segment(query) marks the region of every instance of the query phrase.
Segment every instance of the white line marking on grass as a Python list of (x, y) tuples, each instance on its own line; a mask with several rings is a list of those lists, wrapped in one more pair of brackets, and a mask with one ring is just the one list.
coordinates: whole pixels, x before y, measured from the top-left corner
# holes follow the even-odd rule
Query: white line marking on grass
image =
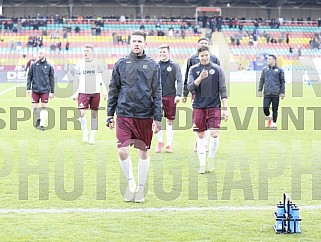
[[(152, 208), (105, 208), (107, 209), (101, 208), (54, 208), (44, 209), (40, 208), (28, 209), (20, 208), (22, 209), (0, 209), (0, 214), (7, 214), (11, 213), (20, 214), (55, 214), (78, 213), (132, 213), (139, 212), (146, 213), (169, 212), (184, 212), (207, 211), (258, 211), (256, 210), (265, 211), (275, 211), (277, 207), (273, 206), (242, 206), (238, 207), (228, 206), (221, 206), (217, 207), (174, 207)], [(300, 210), (316, 210), (321, 209), (321, 205), (313, 205), (309, 206), (299, 206)]]
[(16, 86), (15, 86), (4, 90), (0, 92), (0, 96), (16, 88), (20, 86), (24, 86), (26, 84), (21, 84)]

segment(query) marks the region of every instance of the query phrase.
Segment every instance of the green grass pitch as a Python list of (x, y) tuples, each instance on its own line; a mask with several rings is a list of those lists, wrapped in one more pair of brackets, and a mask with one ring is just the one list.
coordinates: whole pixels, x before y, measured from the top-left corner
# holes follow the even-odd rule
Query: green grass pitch
[[(320, 241), (321, 162), (320, 119), (318, 85), (312, 87), (304, 84), (295, 88), (290, 84), (286, 84), (286, 98), (280, 102), (278, 130), (264, 130), (261, 110), (262, 100), (256, 96), (256, 83), (229, 83), (229, 122), (222, 122), (220, 142), (215, 161), (215, 172), (202, 175), (197, 175), (198, 159), (193, 150), (195, 139), (191, 129), (191, 103), (178, 105), (178, 116), (173, 144), (173, 154), (155, 154), (156, 137), (154, 137), (151, 152), (151, 165), (146, 196), (144, 204), (126, 203), (121, 198), (126, 184), (118, 162), (115, 136), (115, 132), (105, 128), (105, 109), (99, 110), (99, 129), (96, 136), (96, 144), (92, 146), (81, 142), (82, 132), (78, 123), (75, 128), (72, 121), (66, 122), (66, 118), (73, 119), (76, 105), (64, 84), (59, 84), (61, 89), (49, 104), (52, 109), (50, 120), (55, 122), (55, 126), (43, 132), (34, 128), (32, 119), (27, 117), (32, 106), (28, 97), (23, 97), (24, 90), (19, 87), (4, 93), (2, 92), (18, 84), (0, 84), (0, 97), (0, 214), (1, 220), (0, 241), (211, 241)], [(300, 209), (302, 219), (301, 226), (302, 234), (275, 234), (272, 226), (274, 222), (273, 212), (286, 191)], [(137, 174), (137, 151), (131, 147), (130, 152), (133, 162), (134, 174)], [(106, 104), (102, 99), (100, 107), (105, 108)]]

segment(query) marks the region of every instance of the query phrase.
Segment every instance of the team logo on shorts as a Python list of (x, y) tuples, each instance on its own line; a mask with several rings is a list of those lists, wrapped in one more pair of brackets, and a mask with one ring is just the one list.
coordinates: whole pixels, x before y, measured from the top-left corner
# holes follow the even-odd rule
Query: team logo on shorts
[(171, 66), (168, 66), (167, 69), (168, 72), (171, 72), (172, 70)]
[(79, 105), (79, 108), (83, 108), (84, 106), (83, 102), (82, 104), (81, 102)]
[(147, 65), (143, 65), (143, 69), (147, 69)]
[(213, 70), (212, 68), (210, 71), (209, 69), (209, 74), (213, 75), (215, 72), (214, 68)]

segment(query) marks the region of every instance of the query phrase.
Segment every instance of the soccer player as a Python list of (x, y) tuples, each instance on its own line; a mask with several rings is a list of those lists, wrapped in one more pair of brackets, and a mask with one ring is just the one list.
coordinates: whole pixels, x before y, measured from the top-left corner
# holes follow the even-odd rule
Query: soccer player
[(27, 76), (31, 65), (38, 59), (38, 55), (36, 54), (34, 54), (31, 59), (29, 59), (26, 65), (25, 70), (27, 74)]
[[(131, 50), (130, 54), (118, 60), (113, 68), (111, 81), (109, 87), (106, 125), (112, 130), (115, 126), (114, 114), (117, 113), (116, 126), (116, 135), (118, 146), (119, 161), (123, 171), (129, 183), (123, 200), (127, 201), (144, 202), (144, 188), (148, 176), (150, 161), (148, 150), (150, 147), (153, 134), (152, 126), (154, 120), (156, 133), (161, 127), (162, 111), (162, 103), (161, 84), (159, 76), (159, 64), (146, 55), (144, 49), (146, 45), (146, 33), (141, 31), (134, 31), (131, 35), (131, 39), (130, 44)], [(133, 175), (131, 159), (129, 155), (129, 146), (132, 145), (139, 150), (138, 175), (138, 184), (137, 186)]]
[[(184, 88), (182, 102), (185, 103), (186, 103), (188, 94), (189, 92), (187, 85), (188, 79), (188, 75), (190, 67), (194, 65), (199, 63), (200, 61), (197, 53), (193, 55), (188, 59), (185, 73)], [(206, 38), (203, 37), (198, 40), (198, 47), (203, 46), (209, 46), (209, 40)], [(220, 62), (217, 56), (211, 54), (210, 59), (211, 62), (215, 64), (220, 65)], [(210, 136), (209, 131), (206, 131), (206, 140), (208, 140), (209, 136)], [(194, 152), (197, 152), (197, 142), (195, 143)], [(194, 95), (192, 95), (192, 102), (194, 98)], [(196, 139), (197, 141), (197, 137), (196, 135)]]
[[(223, 106), (222, 113), (226, 122), (228, 119), (228, 105), (224, 71), (218, 65), (211, 62), (210, 59), (210, 52), (208, 46), (200, 46), (198, 49), (198, 54), (200, 62), (190, 68), (188, 79), (188, 90), (195, 93), (195, 98), (193, 104), (193, 117), (194, 129), (197, 133), (197, 151), (200, 164), (199, 173), (201, 174), (212, 171), (214, 168), (214, 159), (219, 143), (219, 132), (221, 117), (221, 103)], [(210, 138), (208, 158), (208, 162), (206, 162), (206, 145), (205, 132), (208, 128), (210, 131)]]
[[(276, 123), (277, 121), (278, 114), (279, 98), (284, 99), (285, 95), (285, 83), (284, 72), (276, 63), (276, 59), (277, 59), (275, 55), (268, 55), (268, 65), (262, 71), (259, 84), (258, 93), (259, 97), (262, 97), (262, 91), (264, 88), (263, 109), (264, 113), (267, 118), (267, 127), (273, 129), (277, 129)], [(273, 114), (271, 118), (270, 111), (270, 106), (272, 102), (272, 112)], [(272, 126), (270, 125), (272, 121)]]
[[(83, 132), (82, 141), (86, 143), (93, 144), (95, 143), (95, 135), (98, 128), (98, 112), (100, 100), (100, 84), (103, 88), (103, 96), (105, 101), (107, 97), (107, 90), (101, 75), (104, 71), (104, 67), (100, 61), (94, 57), (94, 47), (88, 44), (84, 48), (84, 58), (80, 60), (76, 66), (76, 73), (78, 76), (78, 88), (76, 92), (73, 96), (74, 101), (78, 99), (78, 107), (80, 115), (80, 118), (79, 118)], [(91, 128), (89, 142), (88, 139), (89, 132), (87, 128), (86, 113), (86, 109), (91, 108)]]
[[(168, 44), (164, 44), (159, 47), (160, 61), (159, 60), (160, 69), (160, 74), (162, 89), (162, 100), (164, 116), (166, 117), (166, 144), (165, 151), (168, 153), (172, 153), (172, 142), (174, 134), (173, 123), (176, 113), (176, 105), (180, 100), (182, 93), (182, 76), (180, 66), (170, 59), (170, 48)], [(162, 137), (162, 131), (160, 130), (156, 135), (158, 140), (158, 144), (155, 150), (156, 153), (160, 153), (164, 144)]]
[[(52, 65), (47, 61), (46, 57), (46, 53), (44, 49), (40, 49), (38, 52), (38, 59), (36, 62), (32, 63), (29, 69), (28, 74), (27, 81), (27, 85), (26, 92), (29, 97), (31, 93), (32, 101), (32, 107), (35, 115), (37, 119), (34, 125), (36, 127), (40, 126), (40, 130), (44, 131), (45, 130), (44, 126), (48, 115), (47, 107), (48, 103), (48, 99), (52, 99), (54, 96), (55, 79), (54, 74), (54, 69)], [(38, 108), (39, 102), (41, 99), (41, 105), (42, 107), (40, 111)]]

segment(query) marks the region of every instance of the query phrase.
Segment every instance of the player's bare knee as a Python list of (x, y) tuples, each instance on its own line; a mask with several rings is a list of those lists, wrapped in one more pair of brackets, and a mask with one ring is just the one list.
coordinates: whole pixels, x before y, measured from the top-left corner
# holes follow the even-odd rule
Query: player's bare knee
[(219, 135), (219, 131), (217, 130), (211, 130), (210, 132), (210, 136), (214, 138), (217, 138)]
[(91, 110), (91, 117), (93, 118), (97, 118), (97, 115), (98, 111), (96, 110)]
[(80, 117), (84, 117), (86, 112), (84, 109), (80, 109), (79, 113)]
[(139, 150), (139, 157), (143, 160), (145, 160), (149, 158), (148, 153), (148, 151)]
[(205, 132), (197, 132), (197, 137), (202, 139), (205, 138)]
[(167, 123), (168, 125), (172, 125), (173, 124), (173, 120), (171, 120), (167, 119)]
[(119, 154), (119, 158), (122, 160), (126, 160), (128, 158), (129, 154), (128, 150), (124, 148), (119, 148), (118, 152)]

